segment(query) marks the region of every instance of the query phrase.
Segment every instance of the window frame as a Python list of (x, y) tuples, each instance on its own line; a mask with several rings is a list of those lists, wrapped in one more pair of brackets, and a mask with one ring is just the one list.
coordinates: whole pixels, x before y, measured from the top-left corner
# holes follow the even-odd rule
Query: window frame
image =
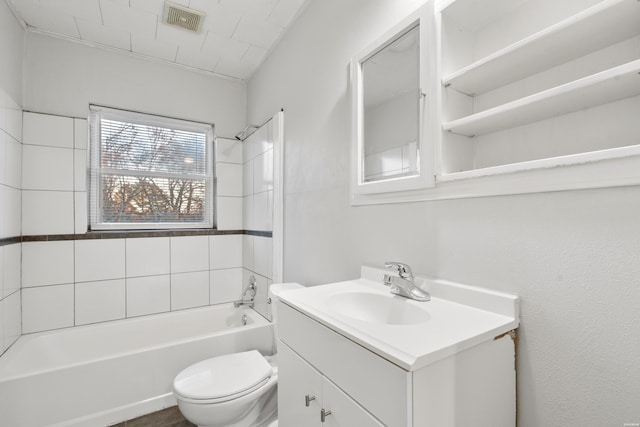
[[(215, 172), (215, 125), (210, 123), (204, 123), (101, 106), (91, 104), (89, 108), (89, 135), (88, 158), (88, 219), (89, 231), (120, 231), (153, 230), (188, 229), (215, 229), (215, 210), (216, 205), (215, 194), (216, 177)], [(102, 157), (101, 142), (101, 125), (103, 119), (191, 132), (205, 133), (206, 141), (205, 153), (206, 165), (206, 174), (203, 178), (199, 175), (186, 176), (192, 178), (205, 179), (205, 197), (204, 222), (104, 222), (103, 217), (103, 191), (101, 183), (104, 172), (101, 162)], [(143, 173), (139, 175), (170, 178), (174, 174), (169, 173), (153, 172), (147, 175)]]

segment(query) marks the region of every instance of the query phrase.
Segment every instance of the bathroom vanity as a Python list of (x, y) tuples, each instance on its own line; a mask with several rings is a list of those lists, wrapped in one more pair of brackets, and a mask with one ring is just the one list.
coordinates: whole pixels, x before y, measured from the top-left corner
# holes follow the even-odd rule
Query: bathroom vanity
[(415, 278), (418, 284), (431, 294), (431, 301), (420, 302), (394, 295), (381, 283), (385, 270), (364, 266), (361, 279), (284, 292), (278, 304), (279, 322), (279, 425), (283, 427), (330, 426), (358, 427), (375, 426), (473, 426), (514, 427), (516, 412), (515, 331), (519, 323), (518, 297), (479, 288), (438, 280)]

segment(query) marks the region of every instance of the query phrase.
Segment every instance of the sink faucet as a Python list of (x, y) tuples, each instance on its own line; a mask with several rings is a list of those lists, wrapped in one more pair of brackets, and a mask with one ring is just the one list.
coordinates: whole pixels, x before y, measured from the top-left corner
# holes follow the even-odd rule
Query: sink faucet
[(404, 263), (396, 262), (385, 262), (385, 266), (388, 268), (397, 268), (398, 272), (398, 276), (384, 275), (383, 284), (390, 287), (391, 293), (397, 295), (419, 301), (430, 301), (430, 295), (418, 287), (417, 287), (414, 281), (414, 277), (410, 266)]

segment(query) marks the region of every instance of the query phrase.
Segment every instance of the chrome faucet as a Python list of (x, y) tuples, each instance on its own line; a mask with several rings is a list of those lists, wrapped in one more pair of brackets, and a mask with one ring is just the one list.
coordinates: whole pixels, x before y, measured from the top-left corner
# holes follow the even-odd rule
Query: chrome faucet
[(385, 274), (383, 280), (383, 284), (386, 286), (390, 286), (391, 293), (400, 296), (419, 301), (429, 301), (431, 296), (416, 285), (414, 280), (415, 278), (409, 265), (398, 262), (385, 262), (385, 266), (388, 268), (397, 268), (398, 272), (398, 276), (394, 276)]
[[(242, 299), (239, 301), (234, 302), (234, 307), (238, 307), (246, 305), (253, 309), (254, 305), (254, 299), (257, 292), (257, 288), (256, 286), (257, 282), (255, 276), (251, 275), (249, 279), (249, 284), (247, 288), (243, 294)], [(250, 297), (246, 298), (248, 293)]]

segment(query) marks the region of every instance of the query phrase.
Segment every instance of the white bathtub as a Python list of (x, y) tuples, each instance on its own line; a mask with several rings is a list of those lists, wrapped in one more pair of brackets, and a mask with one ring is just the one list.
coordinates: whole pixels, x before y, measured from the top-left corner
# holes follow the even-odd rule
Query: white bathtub
[[(177, 373), (194, 362), (214, 356), (256, 348), (265, 354), (273, 354), (273, 329), (270, 323), (251, 309), (236, 309), (230, 304), (182, 311), (40, 333), (22, 336), (0, 359), (0, 425), (13, 427), (58, 426), (104, 426), (175, 405), (176, 401), (171, 391), (172, 382)], [(247, 315), (247, 325), (242, 325), (242, 315)]]

